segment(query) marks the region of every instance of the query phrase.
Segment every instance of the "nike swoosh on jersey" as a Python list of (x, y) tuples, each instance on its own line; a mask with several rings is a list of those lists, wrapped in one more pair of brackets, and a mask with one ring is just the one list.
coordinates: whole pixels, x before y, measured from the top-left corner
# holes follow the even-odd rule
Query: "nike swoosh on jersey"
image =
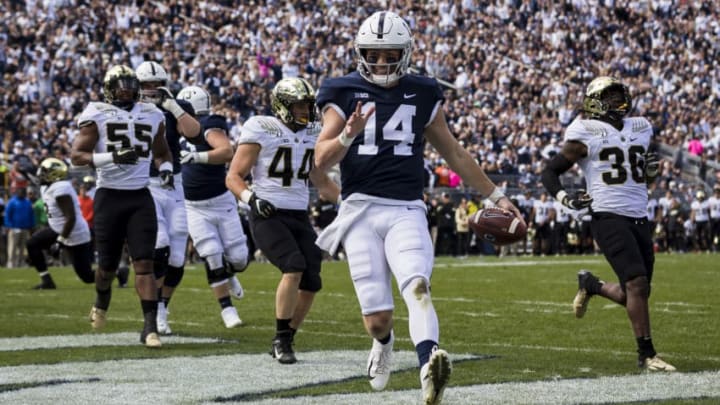
[(415, 94), (404, 94), (404, 99), (410, 99), (415, 97), (417, 95)]

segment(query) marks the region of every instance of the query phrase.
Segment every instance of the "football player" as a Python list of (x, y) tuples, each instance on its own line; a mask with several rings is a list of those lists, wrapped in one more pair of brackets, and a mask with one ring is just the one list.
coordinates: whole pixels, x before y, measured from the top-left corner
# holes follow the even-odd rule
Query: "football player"
[(713, 252), (717, 252), (720, 248), (720, 184), (715, 184), (713, 188), (713, 195), (708, 199), (710, 208), (711, 235), (712, 247)]
[(73, 141), (71, 157), (72, 164), (77, 166), (92, 165), (97, 171), (97, 189), (94, 201), (96, 243), (98, 254), (98, 268), (95, 274), (97, 297), (90, 314), (91, 326), (96, 330), (104, 327), (111, 298), (111, 287), (125, 241), (132, 261), (135, 273), (135, 287), (141, 302), (144, 319), (144, 326), (139, 339), (149, 348), (161, 347), (156, 322), (158, 296), (153, 273), (153, 256), (157, 230), (157, 221), (154, 202), (148, 188), (151, 163), (156, 166), (164, 187), (172, 188), (173, 166), (169, 148), (165, 138), (165, 119), (163, 114), (155, 105), (141, 102), (138, 78), (132, 69), (123, 65), (116, 65), (109, 69), (103, 80), (103, 90), (104, 102), (90, 102), (78, 117), (79, 133)]
[[(653, 271), (654, 253), (650, 223), (646, 213), (648, 196), (646, 182), (653, 182), (659, 171), (659, 161), (656, 154), (650, 152), (653, 134), (652, 125), (644, 117), (627, 117), (632, 107), (632, 100), (627, 86), (615, 78), (600, 76), (591, 81), (585, 92), (581, 116), (575, 119), (566, 130), (562, 150), (553, 157), (542, 172), (542, 182), (547, 191), (565, 206), (575, 210), (590, 208), (592, 236), (619, 279), (619, 283), (603, 282), (587, 270), (581, 270), (578, 274), (579, 289), (573, 302), (575, 317), (584, 317), (591, 296), (599, 295), (626, 307), (638, 348), (638, 366), (649, 371), (674, 371), (675, 368), (657, 356), (651, 337), (648, 302)], [(562, 187), (559, 177), (576, 163), (580, 164), (588, 189), (587, 193), (568, 194)]]
[(167, 86), (169, 85), (169, 76), (161, 65), (152, 61), (145, 61), (138, 66), (137, 74), (140, 85), (140, 97), (142, 101), (157, 105), (165, 116), (165, 134), (172, 158), (172, 187), (162, 186), (166, 181), (155, 167), (150, 166), (150, 189), (155, 203), (158, 228), (154, 257), (154, 270), (159, 290), (158, 319), (158, 331), (162, 334), (171, 334), (167, 321), (167, 307), (174, 291), (183, 278), (188, 234), (186, 212), (184, 202), (183, 185), (181, 177), (180, 150), (180, 141), (182, 137), (193, 140), (199, 139), (200, 125), (194, 116), (191, 104), (186, 101), (175, 100)]
[(341, 171), (342, 202), (337, 219), (318, 237), (318, 245), (332, 254), (340, 243), (345, 247), (351, 275), (360, 304), (366, 331), (374, 339), (367, 366), (371, 386), (378, 391), (385, 387), (390, 376), (393, 341), (393, 300), (391, 277), (395, 277), (409, 313), (410, 336), (418, 354), (423, 398), (428, 405), (440, 402), (451, 372), (451, 364), (447, 352), (438, 348), (439, 336), (438, 319), (431, 300), (430, 283), (434, 258), (423, 201), (424, 170), (423, 153), (425, 141), (429, 141), (468, 185), (500, 207), (511, 210), (519, 219), (521, 214), (486, 175), (473, 158), (457, 141), (447, 126), (442, 106), (444, 97), (435, 79), (408, 73), (413, 46), (413, 36), (407, 23), (396, 13), (381, 11), (373, 14), (362, 23), (354, 41), (358, 70), (345, 76), (324, 80), (316, 100), (323, 113), (323, 126), (316, 145), (315, 163), (324, 172), (339, 162)]
[(205, 264), (207, 279), (221, 308), (221, 316), (226, 327), (232, 328), (243, 324), (231, 301), (230, 294), (240, 299), (243, 295), (243, 290), (234, 273), (243, 271), (247, 267), (248, 259), (247, 237), (244, 233), (237, 210), (237, 201), (225, 185), (226, 165), (233, 158), (233, 149), (229, 139), (225, 117), (211, 113), (211, 103), (210, 96), (204, 89), (197, 86), (189, 86), (178, 92), (178, 99), (190, 102), (202, 127), (200, 142), (192, 143), (182, 140), (182, 177), (189, 232), (196, 250)]
[[(275, 299), (276, 333), (272, 341), (271, 355), (283, 364), (295, 363), (296, 359), (292, 345), (296, 333), (309, 311), (315, 295), (322, 287), (320, 273), (322, 252), (315, 244), (316, 234), (309, 218), (308, 208), (309, 202), (308, 178), (325, 198), (336, 202), (339, 194), (337, 186), (326, 176), (313, 167), (314, 148), (319, 128), (315, 121), (315, 91), (306, 80), (299, 78), (287, 78), (279, 81), (271, 91), (271, 107), (275, 116), (254, 116), (245, 123), (226, 180), (228, 188), (241, 200), (251, 207), (250, 222), (256, 245), (274, 266), (282, 272)], [(252, 173), (252, 190), (244, 179)]]
[(74, 270), (80, 279), (86, 283), (92, 283), (95, 278), (92, 266), (94, 252), (91, 241), (90, 229), (80, 210), (77, 194), (70, 181), (67, 180), (68, 168), (64, 162), (55, 158), (46, 158), (41, 163), (37, 171), (37, 178), (41, 186), (41, 195), (48, 217), (48, 227), (43, 228), (32, 235), (27, 244), (28, 256), (32, 265), (35, 267), (41, 278), (41, 283), (33, 288), (38, 289), (55, 289), (56, 285), (48, 271), (44, 251), (49, 249), (56, 252), (60, 249), (67, 249), (70, 254)]

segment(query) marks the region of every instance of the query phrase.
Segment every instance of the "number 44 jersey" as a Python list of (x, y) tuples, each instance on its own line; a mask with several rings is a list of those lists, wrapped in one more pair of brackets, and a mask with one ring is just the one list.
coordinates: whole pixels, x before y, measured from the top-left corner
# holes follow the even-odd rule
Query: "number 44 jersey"
[(127, 190), (136, 190), (146, 187), (149, 182), (149, 167), (152, 161), (152, 145), (160, 124), (164, 122), (164, 114), (153, 104), (138, 102), (129, 111), (104, 102), (91, 102), (77, 118), (79, 128), (91, 122), (96, 124), (98, 132), (98, 139), (95, 149), (97, 153), (112, 152), (121, 148), (134, 147), (138, 157), (138, 163), (133, 165), (113, 164), (97, 168), (97, 188), (105, 188)]
[(308, 127), (297, 132), (293, 132), (278, 119), (272, 116), (253, 116), (243, 125), (238, 144), (258, 144), (260, 148), (258, 159), (251, 171), (253, 187), (252, 188), (259, 198), (269, 201), (279, 209), (307, 210), (309, 200), (308, 185), (309, 173), (312, 167), (314, 158), (314, 148), (320, 128), (316, 123), (311, 123)]
[(653, 133), (650, 123), (642, 116), (623, 119), (623, 129), (619, 131), (611, 125), (600, 120), (577, 119), (566, 129), (565, 141), (578, 141), (587, 146), (588, 154), (578, 162), (584, 173), (589, 193), (593, 197), (592, 210), (596, 212), (609, 212), (633, 218), (641, 218), (647, 216), (647, 190), (644, 171), (645, 163), (644, 156), (649, 146)]

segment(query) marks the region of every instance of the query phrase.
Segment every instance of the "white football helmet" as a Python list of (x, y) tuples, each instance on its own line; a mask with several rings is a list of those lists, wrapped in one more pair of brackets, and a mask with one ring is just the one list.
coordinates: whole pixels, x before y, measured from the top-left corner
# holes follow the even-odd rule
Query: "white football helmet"
[(151, 61), (145, 61), (140, 64), (136, 70), (136, 74), (140, 83), (140, 96), (142, 101), (155, 104), (160, 104), (163, 99), (163, 94), (156, 88), (167, 86), (169, 80), (169, 76), (163, 67), (158, 63)]
[(192, 106), (196, 115), (209, 115), (211, 108), (211, 98), (208, 92), (200, 86), (189, 86), (182, 89), (178, 94), (176, 98), (180, 100), (187, 100)]
[[(358, 72), (367, 80), (380, 86), (387, 87), (395, 84), (407, 71), (410, 63), (413, 45), (413, 38), (408, 24), (397, 14), (387, 11), (381, 11), (373, 14), (362, 23), (354, 42), (354, 48), (358, 58)], [(365, 59), (367, 49), (400, 49), (402, 53), (399, 62), (382, 64), (372, 63)], [(373, 74), (372, 67), (389, 67), (389, 74)]]

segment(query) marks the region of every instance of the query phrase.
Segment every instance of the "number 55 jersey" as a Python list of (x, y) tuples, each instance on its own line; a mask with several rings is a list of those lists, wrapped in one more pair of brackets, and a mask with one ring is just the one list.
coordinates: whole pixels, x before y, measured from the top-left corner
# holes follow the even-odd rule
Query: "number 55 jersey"
[(647, 216), (647, 189), (645, 181), (645, 155), (650, 144), (653, 132), (650, 122), (641, 116), (623, 119), (623, 128), (619, 131), (611, 125), (603, 121), (591, 119), (575, 119), (566, 130), (565, 141), (578, 141), (588, 147), (587, 156), (577, 162), (583, 171), (589, 194), (593, 197), (592, 210), (596, 212), (608, 212), (634, 218), (641, 218)]
[(312, 167), (314, 159), (314, 148), (320, 128), (316, 123), (310, 123), (308, 127), (297, 132), (293, 132), (278, 119), (272, 116), (252, 116), (243, 126), (238, 144), (258, 144), (260, 148), (258, 160), (251, 170), (253, 190), (259, 198), (269, 201), (279, 209), (300, 210), (307, 210), (309, 201), (308, 185), (309, 173)]
[(133, 165), (114, 164), (96, 168), (97, 172), (97, 187), (127, 190), (135, 190), (147, 187), (149, 180), (149, 167), (152, 161), (152, 145), (160, 124), (164, 122), (164, 115), (155, 105), (141, 102), (136, 102), (131, 110), (126, 110), (104, 102), (91, 102), (77, 118), (78, 126), (82, 127), (92, 122), (96, 124), (99, 138), (94, 151), (99, 153), (110, 152), (123, 148), (134, 147), (138, 157), (138, 163)]

